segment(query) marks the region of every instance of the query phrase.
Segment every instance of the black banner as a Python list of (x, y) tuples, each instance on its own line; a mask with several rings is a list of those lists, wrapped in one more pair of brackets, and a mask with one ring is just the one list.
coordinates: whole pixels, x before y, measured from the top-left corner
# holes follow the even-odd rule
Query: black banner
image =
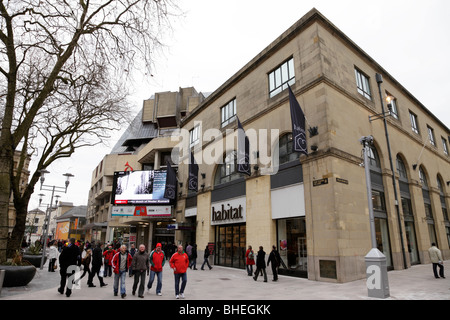
[(237, 170), (238, 172), (246, 174), (250, 176), (251, 172), (249, 160), (249, 141), (241, 124), (238, 118), (239, 117), (236, 117), (238, 122), (238, 140), (237, 163)]
[(198, 190), (198, 174), (199, 168), (197, 163), (195, 163), (195, 159), (193, 153), (191, 152), (190, 158), (189, 169), (188, 186), (188, 190), (191, 190), (197, 192)]
[(305, 116), (289, 85), (289, 97), (291, 117), (292, 124), (293, 146), (293, 152), (299, 152), (302, 154), (308, 155), (306, 139), (305, 120)]
[(166, 162), (167, 166), (166, 184), (165, 187), (164, 198), (168, 199), (173, 200), (176, 198), (177, 180), (176, 174), (174, 170), (171, 166), (169, 162), (169, 161)]

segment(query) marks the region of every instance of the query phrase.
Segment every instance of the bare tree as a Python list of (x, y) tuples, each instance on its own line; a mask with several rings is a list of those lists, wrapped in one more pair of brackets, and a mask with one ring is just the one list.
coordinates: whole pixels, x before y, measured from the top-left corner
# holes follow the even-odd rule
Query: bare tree
[[(126, 84), (128, 77), (133, 71), (151, 72), (153, 57), (153, 52), (162, 46), (161, 40), (165, 31), (169, 29), (171, 18), (180, 11), (172, 0), (84, 0), (77, 1), (57, 0), (18, 0), (10, 1), (0, 0), (0, 122), (1, 126), (0, 141), (0, 262), (6, 260), (6, 249), (12, 251), (19, 248), (25, 228), (26, 213), (29, 200), (39, 179), (39, 170), (44, 169), (57, 159), (71, 156), (77, 148), (101, 143), (111, 129), (117, 128), (129, 118)], [(26, 158), (31, 153), (38, 157), (37, 167), (25, 189), (20, 190), (19, 181)], [(8, 203), (12, 193), (16, 212), (16, 223), (12, 235), (8, 240)], [(14, 168), (13, 154), (18, 150), (22, 153)]]

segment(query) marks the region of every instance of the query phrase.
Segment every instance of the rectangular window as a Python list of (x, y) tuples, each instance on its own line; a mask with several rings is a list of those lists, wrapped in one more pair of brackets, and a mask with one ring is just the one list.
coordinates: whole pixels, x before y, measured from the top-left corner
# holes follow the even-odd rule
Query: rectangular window
[(200, 139), (200, 126), (198, 125), (196, 125), (193, 129), (189, 131), (190, 148), (191, 147), (192, 147), (199, 143)]
[(443, 146), (444, 153), (445, 155), (449, 155), (448, 147), (446, 139), (441, 137)]
[(388, 100), (388, 107), (391, 113), (392, 117), (393, 117), (398, 120), (399, 118), (397, 103), (397, 99), (393, 96), (390, 94), (386, 92), (387, 95), (389, 99)]
[(434, 134), (434, 130), (429, 126), (427, 126), (427, 128), (429, 140), (431, 144), (431, 145), (436, 146), (436, 144)]
[(402, 197), (401, 199), (403, 214), (406, 216), (413, 216), (411, 200), (407, 198)]
[(269, 76), (269, 97), (271, 98), (286, 89), (287, 89), (288, 85), (292, 85), (295, 83), (295, 79), (294, 62), (293, 58), (291, 58), (279, 66), (273, 71), (269, 73), (268, 78)]
[(443, 218), (444, 216), (444, 221), (449, 221), (448, 213), (447, 208), (443, 207), (442, 206)]
[(221, 127), (224, 127), (230, 123), (235, 120), (236, 112), (236, 99), (234, 99), (221, 108)]
[(366, 98), (371, 100), (371, 93), (369, 79), (367, 76), (357, 69), (355, 69), (355, 73), (357, 88), (358, 92)]
[(419, 134), (419, 129), (418, 125), (417, 116), (413, 113), (410, 111), (410, 119), (411, 123), (412, 131), (418, 134)]
[(382, 211), (386, 211), (384, 195), (384, 193), (379, 191), (373, 190), (372, 191), (372, 197), (373, 209), (376, 210)]
[(433, 219), (432, 209), (431, 204), (425, 203), (425, 209), (426, 217), (429, 219)]

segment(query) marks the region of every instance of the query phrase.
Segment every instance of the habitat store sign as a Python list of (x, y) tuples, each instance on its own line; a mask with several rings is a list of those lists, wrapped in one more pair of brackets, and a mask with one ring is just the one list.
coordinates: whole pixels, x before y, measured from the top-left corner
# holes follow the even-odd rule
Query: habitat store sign
[(131, 217), (135, 216), (142, 217), (171, 217), (171, 206), (113, 206), (112, 209), (111, 215), (114, 216)]
[(219, 202), (215, 202), (211, 204), (211, 225), (218, 225), (229, 224), (242, 223), (246, 222), (246, 197), (240, 197)]

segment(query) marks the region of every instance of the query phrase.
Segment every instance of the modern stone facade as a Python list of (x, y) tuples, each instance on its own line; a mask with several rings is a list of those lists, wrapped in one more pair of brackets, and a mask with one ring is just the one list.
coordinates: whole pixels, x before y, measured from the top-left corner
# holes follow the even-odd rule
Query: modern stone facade
[[(185, 88), (176, 93), (157, 93), (152, 100), (144, 102), (142, 120), (155, 125), (158, 135), (141, 145), (133, 154), (134, 169), (161, 168), (161, 159), (171, 154), (180, 161), (177, 168), (179, 185), (176, 204), (172, 209), (176, 225), (174, 240), (179, 243), (197, 243), (200, 260), (206, 245), (214, 247), (213, 263), (245, 269), (244, 252), (250, 244), (256, 252), (261, 245), (268, 254), (275, 244), (283, 258), (282, 273), (314, 280), (340, 283), (365, 278), (365, 256), (371, 249), (368, 198), (360, 137), (373, 135), (374, 141), (370, 156), (371, 186), (375, 218), (377, 247), (386, 255), (388, 268), (397, 269), (430, 263), (427, 251), (432, 241), (437, 243), (447, 260), (450, 255), (450, 224), (447, 211), (450, 205), (450, 130), (385, 70), (319, 12), (313, 9), (279, 37), (208, 97), (198, 93), (192, 88)], [(307, 117), (307, 129), (317, 127), (317, 133), (307, 134), (309, 156), (291, 153), (292, 135), (288, 83)], [(251, 176), (236, 173), (236, 141), (237, 117), (250, 139)], [(383, 81), (380, 85), (382, 98), (391, 97), (392, 115), (386, 118), (394, 170), (391, 169), (383, 119), (372, 120), (383, 111), (376, 74), (382, 75)], [(188, 190), (188, 176), (190, 151), (199, 165), (198, 187), (196, 191)], [(99, 200), (102, 196), (96, 193), (97, 178), (93, 178), (92, 198)], [(395, 203), (393, 177), (398, 195), (398, 215)], [(184, 141), (175, 139), (179, 135), (184, 136)], [(113, 171), (122, 168), (115, 164)]]
[[(179, 165), (179, 180), (184, 186), (176, 208), (178, 221), (195, 221), (196, 227), (195, 238), (180, 232), (179, 238), (182, 242), (195, 241), (201, 251), (209, 243), (216, 243), (216, 261), (222, 259), (225, 265), (242, 267), (242, 251), (250, 244), (256, 250), (261, 244), (268, 254), (273, 244), (282, 250), (288, 235), (280, 237), (286, 222), (290, 223), (293, 218), (304, 219), (306, 228), (306, 251), (302, 251), (304, 234), (296, 239), (297, 243), (293, 246), (297, 260), (290, 263), (293, 269), (305, 264), (308, 278), (312, 280), (346, 282), (365, 277), (364, 257), (371, 249), (368, 203), (360, 137), (372, 135), (375, 141), (372, 187), (376, 204), (377, 236), (379, 247), (388, 257), (388, 268), (404, 269), (403, 255), (409, 268), (413, 263), (429, 263), (427, 250), (433, 240), (437, 242), (445, 257), (449, 257), (450, 225), (444, 209), (449, 207), (450, 188), (446, 182), (450, 180), (450, 160), (448, 152), (450, 130), (386, 71), (314, 8), (247, 64), (182, 120), (181, 127), (189, 131), (200, 125), (203, 140), (191, 148), (199, 165), (199, 187), (197, 195), (187, 191), (188, 165)], [(287, 79), (306, 116), (309, 127), (318, 127), (318, 134), (307, 139), (308, 147), (317, 146), (316, 151), (309, 150), (310, 154), (281, 164), (277, 174), (271, 175), (263, 173), (267, 166), (261, 163), (261, 154), (251, 176), (220, 174), (221, 165), (205, 163), (205, 157), (214, 157), (218, 163), (237, 147), (226, 143), (237, 126), (235, 118), (224, 123), (222, 108), (232, 105), (245, 130), (279, 129), (280, 147), (284, 135), (292, 131), (287, 89), (282, 87), (278, 92), (271, 92), (270, 75), (280, 69), (280, 75), (293, 65), (295, 77)], [(225, 205), (236, 198), (245, 206), (245, 221), (229, 221), (228, 226), (236, 229), (222, 229), (211, 222), (212, 206), (219, 204)], [(387, 121), (395, 172), (391, 172), (383, 120), (370, 121), (369, 118), (381, 113), (382, 109), (376, 78), (377, 73), (383, 76), (381, 87), (383, 99), (388, 95), (394, 97), (396, 117), (390, 116)], [(399, 208), (404, 247), (402, 250), (392, 179), (394, 173), (398, 193)], [(403, 162), (406, 172), (406, 189), (410, 195), (399, 196), (405, 185), (400, 183), (397, 158)], [(278, 207), (291, 200), (295, 205), (294, 212), (274, 213)], [(242, 236), (245, 227), (245, 246), (237, 240), (218, 239), (222, 231), (231, 237)], [(401, 198), (411, 206), (411, 215), (404, 213)], [(417, 134), (412, 128), (411, 115), (415, 115), (419, 130)], [(270, 156), (279, 145), (266, 143)], [(204, 136), (205, 132), (220, 132), (214, 139)], [(424, 187), (418, 171), (425, 175), (428, 186)], [(414, 230), (405, 231), (405, 216)], [(429, 130), (433, 131), (434, 145), (430, 143)], [(410, 261), (413, 248), (419, 257)], [(294, 188), (304, 191), (295, 197)], [(301, 172), (299, 179), (292, 178), (295, 173)], [(427, 201), (432, 214), (426, 214)], [(187, 217), (182, 214), (187, 211), (195, 213)], [(424, 199), (423, 194), (429, 194), (429, 200)], [(306, 254), (307, 262), (300, 261)], [(256, 150), (261, 153), (261, 143)], [(181, 159), (188, 158), (185, 152)], [(231, 178), (223, 183), (223, 178)]]

